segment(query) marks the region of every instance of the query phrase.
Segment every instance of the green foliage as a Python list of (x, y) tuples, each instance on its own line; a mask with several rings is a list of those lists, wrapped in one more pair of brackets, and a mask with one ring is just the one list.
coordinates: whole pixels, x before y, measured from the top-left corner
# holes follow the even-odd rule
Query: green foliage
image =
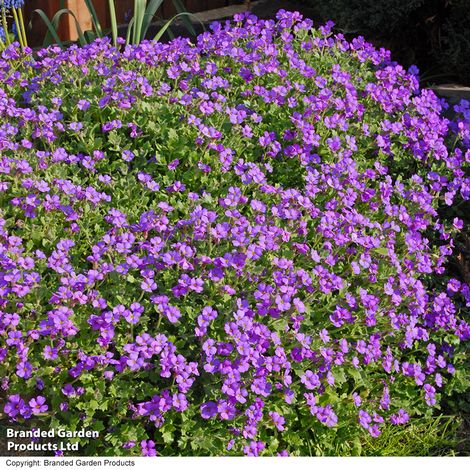
[[(26, 120), (15, 128), (14, 142), (34, 139), (35, 151), (47, 148), (51, 162), (45, 165), (27, 146), (4, 150), (9, 159), (19, 159), (31, 165), (31, 180), (49, 183), (62, 208), (71, 206), (76, 212), (80, 230), (73, 232), (66, 213), (37, 205), (35, 217), (25, 217), (22, 206), (9, 203), (30, 196), (30, 183), (14, 172), (4, 176), (10, 186), (0, 194), (1, 216), (5, 218), (5, 229), (24, 237), (26, 257), (40, 249), (50, 255), (61, 240), (72, 237), (75, 243), (68, 254), (75, 274), (110, 264), (120, 266), (128, 262), (127, 249), (120, 246), (104, 251), (99, 262), (87, 259), (95, 247), (104, 246), (111, 234), (128, 233), (118, 227), (110, 229), (107, 219), (111, 207), (123, 212), (132, 228), (144, 213), (161, 211), (167, 203), (173, 209), (165, 216), (174, 229), (169, 242), (185, 240), (207, 259), (225, 256), (236, 251), (230, 240), (199, 236), (187, 223), (199, 224), (199, 207), (213, 211), (225, 224), (231, 218), (221, 202), (232, 188), (240, 188), (241, 195), (267, 203), (272, 213), (289, 198), (250, 182), (240, 184), (240, 174), (225, 170), (216, 146), (201, 139), (201, 130), (190, 124), (194, 112), (221, 132), (220, 142), (248, 163), (270, 163), (265, 179), (274, 188), (302, 188), (313, 166), (301, 165), (298, 158), (266, 158), (258, 140), (270, 131), (281, 137), (292, 127), (292, 113), (280, 98), (277, 106), (256, 95), (243, 93), (249, 88), (241, 77), (240, 62), (229, 54), (245, 48), (252, 52), (254, 42), (242, 37), (223, 54), (202, 52), (178, 58), (182, 74), (169, 80), (173, 62), (147, 65), (161, 45), (151, 44), (135, 48), (143, 57), (122, 54), (101, 41), (84, 49), (73, 48), (54, 64), (54, 51), (40, 66), (31, 61), (13, 79), (7, 95), (12, 102), (24, 104), (24, 88), (32, 84), (26, 105), (35, 110), (60, 110), (61, 128), (49, 141), (41, 135), (40, 127)], [(417, 255), (406, 246), (407, 225), (384, 213), (381, 197), (389, 179), (392, 202), (405, 214), (422, 222), (434, 220), (410, 195), (425, 193), (415, 174), (425, 178), (430, 169), (451, 177), (451, 170), (439, 159), (424, 163), (407, 148), (407, 136), (397, 131), (392, 137), (393, 157), (377, 149), (375, 135), (387, 119), (423, 119), (425, 104), (436, 121), (441, 122), (426, 91), (417, 98), (414, 78), (396, 67), (397, 89), (408, 91), (409, 105), (387, 112), (367, 93), (368, 85), (377, 85), (380, 71), (373, 63), (344, 53), (341, 41), (326, 52), (323, 48), (308, 49), (305, 42), (323, 39), (317, 30), (299, 31), (293, 42), (299, 61), (314, 66), (335, 98), (338, 109), (327, 108), (314, 125), (322, 144), (317, 147), (325, 173), (341, 159), (326, 143), (328, 137), (342, 135), (326, 123), (340, 108), (346, 87), (333, 76), (339, 68), (348, 78), (348, 91), (355, 90), (363, 108), (361, 119), (350, 118), (347, 135), (356, 137), (355, 173), (368, 171), (366, 184), (357, 186), (358, 193), (372, 188), (371, 199), (357, 200), (357, 214), (367, 215), (368, 223), (363, 232), (374, 234), (380, 242), (367, 251), (376, 266), (373, 276), (380, 281), (375, 286), (366, 273), (352, 274), (351, 265), (363, 253), (335, 244), (331, 234), (332, 272), (349, 280), (343, 288), (327, 291), (320, 289), (318, 276), (312, 276), (313, 288), (305, 294), (305, 313), (301, 332), (312, 336), (311, 351), (327, 351), (317, 332), (329, 328), (335, 349), (341, 337), (353, 344), (380, 333), (383, 351), (390, 347), (397, 359), (424, 367), (428, 354), (425, 341), (413, 341), (404, 351), (405, 331), (391, 327), (386, 312), (392, 308), (406, 315), (414, 293), (410, 291), (394, 306), (379, 285), (395, 274), (390, 248), (379, 224), (392, 219), (399, 229), (393, 234), (395, 259), (399, 264), (405, 259), (409, 268)], [(188, 395), (190, 403), (184, 413), (169, 409), (161, 426), (134, 417), (135, 406), (168, 389), (176, 393), (175, 379), (161, 375), (157, 360), (152, 360), (153, 367), (131, 370), (125, 366), (110, 381), (102, 376), (112, 368), (100, 363), (73, 379), (68, 375), (82, 351), (91, 357), (104, 353), (99, 330), (90, 328), (90, 315), (99, 308), (73, 300), (73, 318), (78, 333), (65, 337), (66, 351), (47, 362), (42, 353), (48, 337), (28, 342), (32, 365), (41, 375), (50, 410), (55, 410), (49, 425), (73, 430), (83, 427), (103, 431), (99, 439), (80, 442), (88, 455), (137, 455), (139, 446), (127, 451), (125, 443), (153, 439), (161, 455), (222, 455), (232, 434), (224, 420), (202, 420), (200, 407), (203, 402), (222, 399), (221, 377), (203, 370)], [(331, 405), (338, 415), (338, 423), (328, 428), (306, 407), (300, 377), (317, 361), (292, 361), (293, 390), (297, 391), (290, 404), (279, 391), (266, 398), (267, 408), (285, 417), (286, 432), (278, 432), (266, 412), (256, 437), (267, 444), (263, 455), (273, 455), (288, 448), (293, 455), (404, 455), (449, 454), (457, 442), (455, 435), (458, 423), (447, 417), (433, 417), (413, 376), (393, 371), (385, 374), (381, 356), (371, 361), (352, 363), (353, 349), (345, 360), (331, 365), (331, 377), (317, 397), (319, 407)], [(140, 286), (143, 272), (132, 267), (123, 275), (113, 269), (102, 279), (93, 280), (93, 289), (108, 302), (109, 309), (141, 301), (146, 311), (137, 325), (117, 320), (113, 342), (105, 347), (119, 358), (139, 335), (164, 333), (177, 352), (202, 363), (201, 340), (194, 336), (194, 327), (203, 306), (214, 306), (221, 312), (210, 328), (215, 341), (226, 341), (225, 324), (238, 309), (235, 299), (215, 283), (205, 280), (204, 294), (174, 297), (184, 317), (177, 325), (167, 320)], [(305, 215), (306, 227), (297, 226), (298, 220), (272, 218), (273, 227), (292, 231), (289, 243), (284, 240), (275, 251), (248, 262), (246, 271), (226, 269), (224, 283), (235, 286), (254, 306), (252, 279), (268, 279), (275, 274), (278, 257), (295, 262), (297, 267), (313, 272), (311, 260), (293, 250), (293, 243), (306, 242), (325, 259), (329, 254), (318, 216)], [(297, 111), (305, 111), (306, 97), (320, 92), (317, 83), (291, 66), (284, 41), (276, 35), (273, 44), (283, 73), (256, 76), (256, 87), (283, 92), (284, 78), (299, 85), (298, 90), (291, 89)], [(21, 300), (27, 313), (23, 315), (21, 327), (30, 332), (50, 309), (50, 300), (66, 277), (49, 270), (41, 258), (36, 269), (43, 275), (39, 286)], [(371, 288), (381, 302), (376, 324), (366, 325), (363, 305), (354, 312), (358, 320), (332, 329), (330, 315), (347, 294), (359, 296), (363, 287)], [(457, 336), (435, 328), (430, 341), (447, 352), (451, 344), (455, 374), (444, 372), (445, 393), (466, 393), (469, 383), (464, 373), (466, 356)], [(387, 417), (403, 407), (414, 418), (408, 425), (388, 426), (379, 438), (369, 438), (366, 430), (358, 426), (358, 407), (352, 399), (356, 394), (370, 413), (379, 409)], [(204, 100), (196, 93), (213, 77), (214, 64), (230, 86), (223, 90), (224, 106), (207, 118), (200, 110)], [(299, 346), (290, 315), (257, 315), (257, 320), (279, 336), (291, 358)], [(262, 116), (253, 139), (243, 138), (242, 127), (229, 122), (228, 111), (242, 105)], [(18, 354), (10, 354), (2, 365), (5, 375), (11, 374), (10, 393), (33, 393), (35, 378), (25, 381), (14, 373)], [(170, 265), (158, 270), (158, 293), (171, 293), (184, 269)], [(347, 194), (326, 183), (315, 195), (316, 207), (331, 206)], [(142, 255), (158, 241), (152, 232), (137, 230), (135, 252)], [(94, 204), (80, 193), (94, 187), (113, 198)], [(84, 390), (80, 395), (65, 398), (60, 388), (70, 381)], [(79, 197), (74, 198), (60, 188), (59, 179), (81, 187)], [(194, 201), (181, 192), (167, 189), (176, 181), (200, 196)], [(379, 407), (386, 382), (393, 393), (391, 408)], [(370, 171), (375, 164), (388, 165), (393, 179)], [(144, 185), (139, 177), (141, 171), (149, 174), (160, 187)], [(239, 203), (240, 215), (250, 221), (253, 207)], [(228, 424), (241, 430), (245, 418), (242, 411)], [(72, 162), (64, 163), (50, 155), (62, 148)], [(132, 25), (135, 40), (142, 38), (142, 29)], [(440, 256), (431, 238), (429, 256)], [(243, 442), (236, 442), (233, 453), (243, 454)], [(133, 160), (124, 160), (124, 151), (133, 151)], [(430, 202), (437, 206), (439, 197), (437, 189)], [(109, 125), (119, 118), (121, 126), (110, 129)], [(197, 64), (199, 70), (188, 72), (189, 64)], [(213, 167), (210, 174), (203, 172), (204, 164)], [(407, 190), (393, 193), (392, 184)], [(142, 2), (138, 18), (146, 18)], [(190, 107), (185, 103), (189, 95), (195, 99)], [(84, 50), (88, 55), (81, 63), (78, 59)], [(58, 84), (49, 79), (51, 75), (61, 78)], [(16, 114), (7, 117), (16, 125)], [(243, 379), (250, 384), (250, 371)], [(69, 408), (59, 408), (65, 399)], [(69, 66), (72, 61), (84, 68)], [(99, 177), (109, 176), (109, 184)]]
[(460, 420), (456, 420), (454, 416), (440, 416), (433, 418), (424, 418), (417, 420), (404, 429), (390, 428), (376, 439), (365, 437), (362, 443), (363, 455), (374, 456), (449, 456), (456, 455), (457, 448), (459, 444), (459, 439), (457, 436), (457, 430), (461, 424)]
[[(63, 15), (71, 15), (74, 19), (79, 41), (82, 46), (91, 43), (97, 38), (101, 38), (110, 33), (104, 31), (101, 25), (92, 0), (84, 0), (92, 20), (93, 30), (83, 32), (74, 13), (70, 9), (64, 8), (64, 0), (61, 0), (60, 9), (56, 12), (51, 20), (47, 16), (42, 10), (36, 9), (34, 12), (38, 14), (44, 22), (48, 29), (48, 33), (43, 41), (45, 46), (55, 43), (64, 48), (64, 46), (58, 35), (58, 28), (60, 20)], [(126, 44), (138, 44), (146, 38), (152, 20), (163, 2), (163, 0), (135, 0), (134, 5), (134, 14), (129, 23), (126, 38)], [(159, 40), (177, 18), (183, 18), (188, 31), (192, 34), (196, 34), (188, 18), (191, 14), (183, 10), (183, 6), (180, 0), (172, 0), (175, 7), (179, 13), (165, 23), (165, 24), (154, 37)], [(108, 0), (108, 4), (111, 28), (110, 32), (114, 46), (118, 46), (118, 27), (116, 15), (115, 0)]]

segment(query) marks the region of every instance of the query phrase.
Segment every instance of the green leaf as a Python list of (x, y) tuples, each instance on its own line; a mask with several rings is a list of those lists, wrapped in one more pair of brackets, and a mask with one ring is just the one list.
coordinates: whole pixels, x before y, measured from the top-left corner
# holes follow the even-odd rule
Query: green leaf
[(108, 0), (109, 11), (110, 17), (113, 44), (116, 48), (117, 46), (117, 37), (118, 33), (117, 24), (116, 12), (115, 7), (114, 0)]
[(344, 368), (336, 368), (332, 370), (332, 373), (336, 384), (340, 385), (346, 382), (347, 380), (345, 373), (343, 369)]
[[(59, 37), (57, 33), (57, 29), (51, 22), (43, 10), (37, 9), (36, 9), (32, 12), (38, 14), (46, 25), (50, 34), (54, 39), (55, 40), (57, 45), (58, 45), (62, 48), (64, 47), (62, 42)], [(48, 37), (46, 34), (46, 36), (43, 43), (44, 46), (50, 45), (50, 43), (48, 43)], [(29, 27), (31, 30), (32, 26), (32, 19), (29, 24)]]
[(84, 0), (87, 8), (91, 16), (92, 22), (96, 33), (100, 38), (103, 37), (103, 33), (101, 25), (92, 0)]
[(134, 16), (135, 22), (133, 34), (133, 44), (138, 45), (142, 40), (142, 28), (145, 15), (146, 5), (146, 0), (134, 0)]
[(163, 0), (151, 0), (148, 5), (145, 11), (144, 15), (142, 19), (141, 30), (141, 37), (143, 40), (146, 36), (150, 25), (153, 18), (163, 2)]
[(192, 36), (196, 36), (197, 34), (189, 18), (191, 16), (197, 19), (197, 20), (202, 26), (205, 31), (205, 27), (204, 24), (196, 17), (198, 16), (193, 15), (186, 11), (185, 7), (181, 0), (172, 0), (173, 3), (178, 13), (183, 14), (182, 17), (183, 22), (185, 26), (188, 31)]
[(388, 248), (382, 247), (378, 247), (380, 248), (375, 248), (374, 251), (381, 255), (386, 256), (387, 256), (389, 252), (388, 253)]

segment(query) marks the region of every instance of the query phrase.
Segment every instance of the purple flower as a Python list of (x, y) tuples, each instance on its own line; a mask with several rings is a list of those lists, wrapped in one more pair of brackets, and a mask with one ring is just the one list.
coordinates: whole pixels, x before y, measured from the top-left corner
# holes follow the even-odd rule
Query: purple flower
[(157, 454), (154, 441), (150, 440), (142, 440), (141, 443), (141, 450), (142, 456), (153, 457), (151, 456), (156, 456)]
[(317, 374), (310, 370), (307, 370), (303, 376), (301, 377), (301, 381), (309, 391), (317, 388), (321, 385), (321, 383)]
[(284, 428), (285, 421), (284, 417), (280, 415), (276, 412), (269, 412), (269, 416), (270, 416), (277, 430), (282, 431), (286, 428)]
[(127, 162), (128, 162), (132, 161), (135, 157), (135, 154), (130, 150), (124, 150), (122, 154), (122, 159)]
[(7, 402), (4, 407), (3, 410), (6, 414), (12, 418), (14, 418), (20, 415), (24, 416), (28, 414), (29, 409), (20, 395), (11, 395), (7, 397)]
[(250, 441), (249, 445), (248, 445), (244, 447), (244, 451), (245, 455), (250, 456), (259, 456), (266, 446), (264, 442), (260, 441)]
[(366, 429), (368, 429), (370, 424), (372, 420), (371, 416), (365, 411), (363, 410), (359, 410), (358, 417), (358, 418), (360, 425)]
[(404, 409), (400, 409), (397, 414), (392, 414), (390, 417), (390, 421), (395, 425), (400, 425), (405, 424), (409, 421), (409, 417), (410, 418), (408, 414)]
[(431, 406), (435, 405), (437, 401), (435, 396), (435, 392), (436, 392), (435, 388), (429, 384), (425, 384), (423, 388), (424, 388), (425, 394), (425, 400), (428, 405)]
[(361, 406), (362, 400), (360, 396), (355, 391), (352, 396), (353, 396), (354, 405), (357, 407)]
[(46, 400), (45, 398), (41, 396), (37, 396), (37, 397), (32, 399), (29, 401), (29, 405), (31, 408), (31, 412), (35, 415), (46, 412), (48, 409), (48, 405), (46, 404)]
[(61, 390), (64, 395), (68, 397), (71, 397), (76, 395), (76, 389), (70, 384), (66, 384)]
[(174, 160), (168, 164), (168, 169), (171, 170), (175, 170), (178, 166), (180, 164), (180, 160), (178, 159), (176, 159)]
[(151, 278), (146, 278), (148, 279), (145, 279), (141, 282), (140, 286), (143, 291), (150, 292), (150, 293), (156, 290), (157, 289), (157, 285), (153, 279)]
[(84, 111), (90, 108), (90, 102), (87, 100), (82, 99), (78, 101), (77, 106), (78, 109)]

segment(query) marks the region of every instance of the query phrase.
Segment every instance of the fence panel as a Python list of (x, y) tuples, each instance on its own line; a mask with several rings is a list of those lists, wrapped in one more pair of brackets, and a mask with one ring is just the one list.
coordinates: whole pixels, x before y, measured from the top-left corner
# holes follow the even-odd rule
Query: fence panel
[[(59, 8), (60, 0), (30, 0), (25, 3), (25, 20), (32, 23), (32, 28), (28, 33), (28, 38), (30, 45), (35, 46), (41, 45), (47, 29), (38, 15), (33, 13), (35, 9), (42, 9), (50, 19)], [(188, 11), (194, 13), (227, 6), (236, 3), (241, 3), (242, 0), (184, 0), (183, 3)], [(89, 29), (91, 22), (84, 0), (66, 0), (65, 3), (67, 7), (74, 11), (81, 24), (83, 30)], [(134, 4), (134, 0), (115, 0), (118, 22), (125, 25), (132, 16)], [(60, 23), (59, 34), (62, 40), (74, 40), (77, 38), (74, 20), (70, 17), (64, 16)], [(94, 5), (102, 25), (106, 28), (110, 27), (108, 7), (108, 0), (94, 0)], [(156, 15), (159, 18), (167, 19), (172, 17), (176, 12), (172, 0), (165, 0)]]

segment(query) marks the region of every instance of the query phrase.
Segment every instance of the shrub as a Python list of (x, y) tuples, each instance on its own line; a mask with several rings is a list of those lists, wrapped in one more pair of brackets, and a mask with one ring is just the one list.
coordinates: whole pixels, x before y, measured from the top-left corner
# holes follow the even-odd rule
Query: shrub
[(419, 61), (421, 67), (432, 79), (459, 80), (466, 83), (470, 81), (470, 72), (468, 64), (468, 57), (470, 49), (470, 29), (467, 23), (470, 6), (470, 0), (403, 0), (329, 0), (318, 2), (310, 0), (305, 0), (306, 4), (311, 5), (325, 18), (335, 21), (337, 27), (345, 31), (376, 38), (388, 44), (393, 44), (394, 52), (406, 60)]
[(459, 78), (467, 83), (470, 83), (470, 65), (468, 58), (470, 55), (470, 29), (468, 26), (468, 17), (470, 10), (470, 0), (454, 0), (452, 3), (452, 8), (449, 15), (443, 22), (440, 32), (440, 48), (435, 49), (433, 52), (435, 58), (441, 66), (443, 70), (452, 71), (458, 74)]
[[(364, 32), (386, 34), (395, 33), (402, 28), (404, 24), (408, 25), (412, 21), (417, 10), (425, 4), (427, 0), (381, 0), (377, 1), (371, 0), (330, 0), (319, 2), (314, 2), (311, 0), (305, 0), (305, 3), (311, 4), (325, 16), (334, 20), (341, 27), (353, 32)], [(435, 5), (436, 1), (431, 2)]]
[(280, 11), (276, 22), (237, 15), (235, 23), (215, 24), (193, 44), (182, 38), (165, 45), (150, 41), (118, 51), (103, 39), (83, 48), (42, 50), (35, 57), (12, 46), (3, 51), (0, 74), (4, 84), (0, 92), (1, 204), (1, 372), (5, 403), (2, 410), (13, 421), (72, 430), (85, 428), (100, 431), (98, 439), (81, 438), (80, 453), (90, 455), (219, 455), (223, 454), (308, 455), (359, 454), (366, 436), (378, 437), (384, 429), (402, 427), (415, 418), (426, 421), (439, 405), (440, 395), (465, 386), (462, 341), (468, 337), (468, 325), (459, 318), (459, 309), (470, 303), (470, 288), (453, 278), (441, 292), (427, 287), (431, 279), (441, 279), (454, 234), (463, 228), (458, 218), (447, 224), (436, 215), (438, 206), (469, 198), (468, 103), (461, 103), (455, 125), (438, 115), (442, 104), (430, 90), (419, 91), (417, 77), (390, 63), (388, 51), (377, 50), (360, 38), (347, 43), (341, 35), (332, 37), (329, 24), (316, 31), (298, 15)]

